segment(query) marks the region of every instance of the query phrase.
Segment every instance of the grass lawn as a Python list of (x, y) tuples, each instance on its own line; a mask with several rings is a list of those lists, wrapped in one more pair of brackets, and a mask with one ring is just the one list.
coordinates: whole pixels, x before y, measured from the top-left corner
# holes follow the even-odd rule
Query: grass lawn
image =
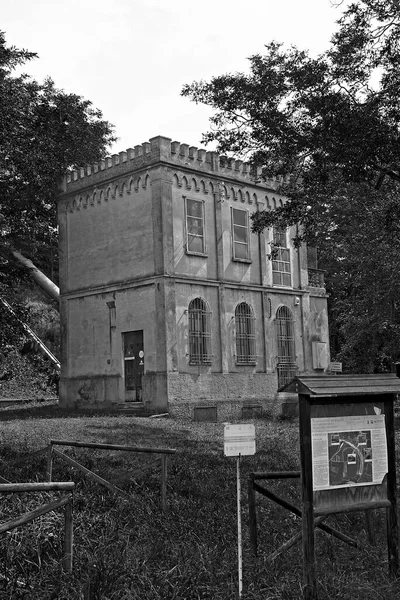
[[(120, 478), (118, 486), (130, 494), (131, 500), (127, 501), (97, 484), (59, 459), (54, 460), (53, 480), (74, 480), (77, 484), (74, 502), (74, 566), (72, 574), (62, 573), (60, 566), (63, 538), (63, 511), (51, 513), (0, 537), (0, 599), (48, 600), (52, 599), (101, 600), (229, 600), (237, 597), (236, 459), (223, 457), (223, 424), (178, 422), (170, 419), (135, 418), (128, 416), (67, 416), (50, 406), (30, 407), (19, 411), (7, 410), (0, 413), (0, 474), (11, 481), (45, 481), (46, 457), (37, 457), (15, 467), (6, 466), (16, 457), (44, 447), (50, 438), (109, 443), (176, 448), (178, 452), (168, 462), (167, 515), (160, 509), (160, 469), (157, 463), (148, 471), (139, 468), (150, 461), (146, 456), (75, 448), (65, 449), (66, 453), (107, 479)], [(272, 562), (266, 558), (300, 529), (300, 519), (264, 498), (257, 496), (259, 555), (255, 560), (250, 551), (247, 518), (247, 476), (252, 471), (299, 469), (298, 422), (256, 420), (257, 455), (242, 459), (243, 600), (301, 599), (302, 559), (301, 545), (296, 545)], [(362, 548), (356, 549), (320, 531), (316, 535), (316, 548), (319, 600), (394, 600), (400, 598), (400, 583), (388, 580), (384, 513), (383, 509), (374, 513), (376, 545), (369, 545), (364, 513), (330, 516), (326, 523), (359, 540)], [(59, 496), (55, 493), (4, 495), (2, 499), (2, 523)], [(298, 481), (288, 480), (269, 484), (272, 490), (300, 506)]]

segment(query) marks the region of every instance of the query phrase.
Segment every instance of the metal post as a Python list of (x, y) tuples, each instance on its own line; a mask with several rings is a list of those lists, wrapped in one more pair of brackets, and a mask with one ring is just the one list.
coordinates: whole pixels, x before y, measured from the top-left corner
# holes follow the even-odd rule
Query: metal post
[(162, 453), (161, 458), (161, 502), (162, 510), (165, 514), (167, 509), (166, 500), (166, 492), (167, 470), (167, 455)]
[(53, 449), (51, 441), (50, 441), (47, 452), (47, 479), (50, 483), (52, 480), (52, 466), (53, 456), (52, 451)]
[(66, 504), (65, 509), (65, 527), (64, 548), (63, 567), (66, 572), (72, 572), (73, 552), (73, 498), (71, 495), (70, 501)]
[(248, 496), (249, 518), (250, 546), (253, 552), (254, 556), (257, 556), (257, 526), (256, 505), (255, 501), (254, 478), (253, 472), (249, 477), (248, 482)]
[(301, 442), (300, 447), (301, 476), (302, 498), (302, 530), (304, 585), (303, 595), (306, 600), (317, 600), (317, 594), (315, 556), (315, 545), (314, 522), (312, 466), (311, 427), (311, 407), (309, 397), (299, 394), (299, 429)]
[(240, 471), (240, 453), (237, 457), (237, 509), (238, 531), (238, 594), (240, 599), (242, 592), (242, 543), (241, 520), (241, 504), (240, 500), (241, 496)]

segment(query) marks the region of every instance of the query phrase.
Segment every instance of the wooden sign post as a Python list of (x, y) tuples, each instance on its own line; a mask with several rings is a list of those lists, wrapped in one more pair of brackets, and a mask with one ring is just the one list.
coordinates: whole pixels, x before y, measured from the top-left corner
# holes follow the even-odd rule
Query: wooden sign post
[(224, 456), (236, 456), (237, 500), (238, 558), (238, 594), (240, 599), (242, 592), (242, 542), (241, 519), (241, 493), (240, 470), (240, 457), (246, 455), (254, 455), (256, 450), (255, 443), (255, 428), (254, 424), (225, 424), (224, 431)]
[(304, 576), (304, 597), (308, 600), (317, 599), (316, 573), (314, 544), (314, 530), (316, 519), (335, 513), (385, 508), (386, 512), (389, 573), (396, 578), (399, 569), (398, 534), (396, 494), (395, 446), (393, 405), (396, 394), (400, 392), (400, 380), (393, 374), (378, 375), (299, 376), (279, 391), (296, 392), (299, 396), (300, 460), (301, 464), (302, 499), (302, 533)]

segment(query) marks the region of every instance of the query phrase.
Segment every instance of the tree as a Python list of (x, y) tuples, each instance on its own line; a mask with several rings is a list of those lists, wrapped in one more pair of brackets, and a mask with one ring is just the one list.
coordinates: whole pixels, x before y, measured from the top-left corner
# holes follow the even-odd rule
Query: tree
[(34, 53), (7, 46), (4, 33), (0, 32), (0, 101), (2, 109), (0, 116), (0, 206), (3, 262), (0, 266), (0, 280), (3, 285), (9, 285), (10, 267), (6, 250), (9, 245), (29, 254), (36, 262), (50, 269), (49, 256), (56, 262), (57, 232), (57, 211), (56, 200), (60, 178), (66, 171), (98, 160), (103, 157), (109, 144), (115, 140), (112, 126), (102, 118), (102, 112), (92, 107), (91, 102), (75, 94), (70, 94), (56, 88), (52, 80), (48, 79), (41, 84), (24, 75), (15, 75), (15, 68), (37, 57)]
[(208, 104), (216, 110), (211, 119), (212, 130), (204, 135), (203, 142), (217, 141), (219, 151), (247, 154), (254, 163), (263, 166), (265, 175), (291, 173), (295, 181), (302, 177), (316, 176), (323, 181), (334, 168), (339, 168), (349, 180), (371, 180), (384, 173), (399, 181), (400, 161), (399, 133), (400, 113), (397, 95), (400, 84), (399, 62), (400, 58), (400, 9), (397, 0), (360, 0), (348, 8), (339, 20), (339, 32), (333, 37), (330, 49), (317, 58), (311, 58), (307, 52), (294, 48), (283, 50), (282, 45), (274, 42), (267, 45), (265, 54), (250, 57), (250, 74), (238, 73), (215, 77), (209, 82), (199, 81), (183, 87), (182, 95), (190, 97), (193, 101)]
[[(104, 156), (110, 143), (114, 141), (113, 126), (102, 118), (102, 113), (80, 96), (57, 89), (51, 79), (38, 83), (26, 75), (16, 75), (16, 68), (37, 57), (35, 53), (7, 46), (4, 32), (0, 32), (0, 265), (0, 296), (6, 296), (22, 319), (28, 318), (25, 305), (28, 284), (26, 273), (13, 259), (12, 249), (16, 249), (29, 257), (53, 279), (57, 279), (57, 206), (56, 201), (61, 176), (71, 169), (97, 161)], [(0, 346), (16, 342), (20, 335), (17, 324), (10, 321), (10, 317), (4, 310), (0, 310), (0, 327), (4, 335), (0, 336)]]
[(264, 55), (251, 56), (249, 73), (228, 74), (183, 86), (182, 95), (212, 107), (211, 129), (203, 137), (204, 142), (216, 141), (220, 152), (246, 157), (256, 166), (261, 167), (263, 177), (290, 175), (290, 183), (280, 187), (289, 199), (283, 208), (255, 213), (253, 221), (254, 233), (277, 224), (283, 226), (300, 222), (303, 226), (295, 244), (305, 240), (319, 247), (323, 267), (328, 269), (331, 315), (335, 315), (339, 358), (346, 357), (348, 369), (366, 371), (387, 369), (390, 362), (400, 357), (400, 333), (396, 305), (399, 289), (398, 266), (400, 262), (398, 233), (394, 224), (400, 216), (398, 193), (400, 170), (400, 6), (397, 0), (359, 0), (347, 6), (338, 21), (338, 29), (327, 51), (315, 58), (294, 47), (287, 49), (275, 42), (268, 44)]

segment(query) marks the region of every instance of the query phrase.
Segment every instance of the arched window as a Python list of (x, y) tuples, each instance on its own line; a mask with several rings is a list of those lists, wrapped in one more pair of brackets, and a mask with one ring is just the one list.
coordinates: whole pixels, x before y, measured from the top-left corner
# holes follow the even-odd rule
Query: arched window
[(278, 352), (277, 370), (278, 372), (278, 389), (289, 382), (297, 373), (296, 355), (295, 346), (295, 329), (293, 316), (289, 308), (284, 305), (277, 309), (276, 318), (277, 342)]
[(193, 365), (204, 364), (211, 364), (211, 314), (205, 301), (200, 298), (196, 298), (190, 302), (188, 311), (189, 319), (189, 363)]
[(255, 341), (255, 321), (252, 309), (247, 303), (243, 302), (238, 305), (235, 310), (236, 340), (236, 362), (239, 364), (255, 364), (256, 360)]

